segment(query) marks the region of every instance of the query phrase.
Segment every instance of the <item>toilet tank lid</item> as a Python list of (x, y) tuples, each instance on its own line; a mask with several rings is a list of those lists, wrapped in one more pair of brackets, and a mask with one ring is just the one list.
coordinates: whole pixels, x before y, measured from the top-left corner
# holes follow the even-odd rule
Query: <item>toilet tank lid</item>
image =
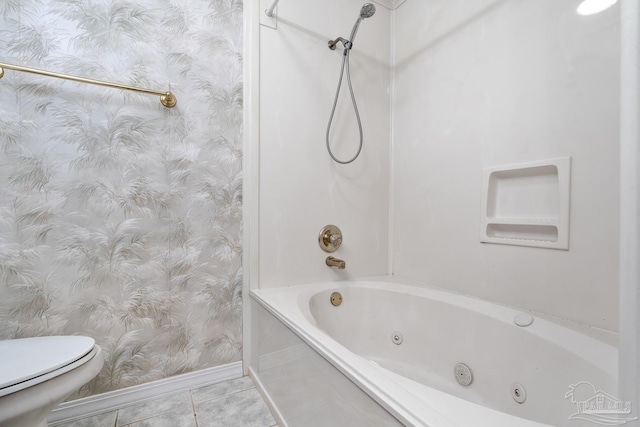
[(0, 341), (0, 389), (12, 386), (18, 383), (46, 374), (69, 364), (81, 358), (91, 351), (96, 344), (93, 338), (82, 336), (48, 336), (6, 340)]

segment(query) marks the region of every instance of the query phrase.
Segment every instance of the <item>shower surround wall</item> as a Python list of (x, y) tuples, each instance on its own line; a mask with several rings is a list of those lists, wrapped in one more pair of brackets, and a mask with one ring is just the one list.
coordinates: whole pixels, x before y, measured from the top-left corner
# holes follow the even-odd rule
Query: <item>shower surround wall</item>
[[(325, 146), (325, 132), (338, 82), (343, 51), (340, 46), (334, 51), (328, 49), (327, 42), (339, 36), (348, 37), (364, 2), (357, 0), (329, 0), (324, 2), (280, 1), (277, 10), (277, 30), (264, 25), (276, 26), (276, 19), (267, 18), (263, 12), (272, 2), (263, 1), (260, 7), (260, 47), (260, 132), (259, 161), (260, 167), (259, 284), (262, 288), (291, 285), (319, 280), (338, 280), (347, 278), (386, 274), (388, 254), (389, 153), (390, 117), (389, 89), (390, 85), (390, 11), (378, 4), (376, 14), (361, 23), (350, 57), (352, 82), (364, 130), (364, 145), (359, 158), (347, 166), (332, 162)], [(334, 152), (341, 159), (351, 158), (358, 148), (359, 136), (345, 76), (332, 127), (331, 139)], [(333, 255), (346, 261), (347, 269), (338, 271), (325, 265), (327, 254), (318, 246), (318, 232), (326, 224), (336, 224), (342, 231), (345, 241)], [(256, 276), (251, 285), (258, 286)]]
[[(260, 288), (387, 273), (387, 243), (390, 247), (393, 274), (426, 281), (455, 291), (617, 332), (618, 312), (619, 65), (618, 6), (590, 18), (576, 15), (577, 2), (481, 0), (475, 1), (405, 1), (394, 12), (378, 5), (376, 15), (362, 22), (351, 57), (355, 93), (359, 102), (365, 136), (363, 154), (353, 165), (341, 166), (331, 162), (324, 145), (324, 135), (339, 72), (341, 51), (326, 49), (327, 40), (348, 34), (363, 2), (355, 1), (318, 4), (288, 1), (278, 3), (277, 29), (260, 26)], [(571, 156), (572, 160), (569, 251), (480, 243), (481, 169)], [(330, 222), (341, 227), (346, 240), (336, 256), (347, 260), (347, 269), (342, 272), (327, 268), (316, 240), (319, 229)], [(337, 116), (343, 128), (333, 140), (345, 157), (356, 148), (357, 130), (344, 87)], [(386, 193), (389, 116), (393, 125), (392, 201)], [(393, 100), (389, 110), (389, 56), (392, 52)], [(263, 0), (260, 6), (261, 23), (276, 26), (263, 12), (272, 2)], [(392, 203), (391, 242), (387, 237), (387, 204)]]
[[(326, 41), (349, 32), (362, 1), (280, 1), (276, 19), (265, 18), (264, 11), (272, 2), (265, 0), (251, 10), (260, 17), (259, 49), (259, 138), (252, 138), (252, 154), (259, 155), (259, 165), (252, 165), (252, 179), (259, 175), (259, 222), (259, 251), (259, 269), (253, 264), (251, 286), (262, 289), (389, 273), (549, 317), (568, 319), (567, 324), (616, 344), (619, 319), (619, 127), (620, 75), (619, 5), (589, 18), (575, 14), (580, 0), (408, 0), (392, 12), (379, 6), (375, 16), (362, 23), (351, 58), (355, 90), (364, 118), (365, 144), (362, 157), (346, 167), (331, 162), (324, 146), (324, 132), (334, 93), (342, 53), (327, 50)], [(481, 243), (482, 169), (571, 157), (571, 189), (569, 217), (569, 250)], [(342, 402), (350, 402), (347, 414), (362, 411), (355, 399), (344, 400), (340, 385), (327, 376), (309, 383), (307, 348), (250, 297), (252, 321), (250, 366), (291, 425), (307, 425), (343, 413)], [(317, 246), (318, 229), (329, 222), (341, 227), (346, 238), (336, 256), (347, 260), (347, 269), (339, 272), (324, 265), (325, 254)], [(357, 141), (354, 121), (347, 128), (350, 138), (337, 138), (341, 145)], [(344, 99), (337, 117), (351, 121), (349, 101)], [(391, 87), (386, 75), (390, 53)], [(391, 131), (391, 148), (384, 132)], [(323, 370), (322, 362), (312, 369)]]
[[(580, 1), (497, 1), (436, 0), (430, 1), (408, 1), (395, 12), (394, 117), (394, 239), (393, 252), (394, 274), (424, 280), (455, 291), (613, 331), (618, 331), (619, 153), (619, 6), (593, 16), (578, 16), (575, 10)], [(479, 243), (482, 168), (556, 158), (572, 156), (569, 251)]]
[(159, 90), (171, 88), (179, 102), (173, 110), (162, 107), (158, 98), (9, 71), (0, 82), (0, 212), (0, 339), (45, 335), (82, 334), (94, 337), (106, 355), (104, 369), (80, 394), (94, 394), (241, 360), (241, 250), (242, 0), (191, 0), (183, 2), (163, 0), (72, 0), (52, 2), (21, 0), (0, 3), (0, 58), (6, 62)]

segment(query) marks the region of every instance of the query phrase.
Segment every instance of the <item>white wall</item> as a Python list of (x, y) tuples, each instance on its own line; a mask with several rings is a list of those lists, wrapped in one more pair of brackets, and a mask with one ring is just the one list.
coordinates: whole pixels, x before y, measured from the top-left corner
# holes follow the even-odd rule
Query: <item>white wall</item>
[(117, 1), (77, 1), (67, 2), (0, 1), (0, 58), (8, 63), (157, 90), (172, 90), (179, 102), (172, 110), (162, 106), (158, 97), (10, 71), (0, 80), (0, 300), (0, 339), (58, 335), (89, 335), (102, 347), (105, 360), (101, 373), (70, 398), (111, 391), (237, 361), (241, 357), (241, 307), (242, 109), (242, 2), (182, 2), (122, 0)]
[[(613, 331), (618, 330), (619, 98), (619, 7), (588, 18), (574, 13), (579, 1), (430, 0), (405, 2), (395, 13), (394, 182), (393, 256), (394, 274), (407, 276), (487, 299), (580, 322)], [(486, 167), (561, 157), (572, 156), (570, 251), (566, 251), (480, 243), (481, 172)]]
[[(334, 0), (322, 2), (300, 1), (280, 1), (277, 11), (277, 29), (260, 26), (260, 103), (259, 274), (260, 288), (283, 286), (319, 280), (334, 280), (367, 275), (378, 275), (387, 273), (390, 110), (389, 94), (390, 78), (390, 11), (379, 5), (374, 16), (362, 22), (351, 55), (352, 80), (365, 133), (364, 147), (359, 158), (351, 165), (338, 165), (331, 160), (325, 148), (325, 131), (337, 85), (342, 57), (342, 49), (328, 50), (327, 41), (338, 36), (348, 38), (363, 2), (359, 0)], [(350, 158), (357, 148), (358, 134), (345, 80), (334, 124), (335, 153), (342, 158)], [(333, 255), (347, 261), (347, 269), (340, 272), (325, 265), (326, 254), (318, 246), (318, 232), (326, 224), (336, 224), (344, 234), (344, 245)], [(264, 1), (262, 11), (271, 3)], [(262, 17), (265, 23), (275, 22)]]
[[(621, 400), (632, 402), (632, 408), (640, 408), (640, 235), (640, 124), (637, 119), (640, 114), (640, 85), (637, 77), (640, 72), (640, 5), (634, 0), (623, 0), (621, 6), (621, 43), (622, 47), (621, 58), (621, 163), (620, 167), (621, 183), (621, 204), (620, 229), (621, 233), (620, 252), (620, 360), (619, 367), (620, 395)], [(640, 427), (640, 420), (628, 423), (629, 427)]]

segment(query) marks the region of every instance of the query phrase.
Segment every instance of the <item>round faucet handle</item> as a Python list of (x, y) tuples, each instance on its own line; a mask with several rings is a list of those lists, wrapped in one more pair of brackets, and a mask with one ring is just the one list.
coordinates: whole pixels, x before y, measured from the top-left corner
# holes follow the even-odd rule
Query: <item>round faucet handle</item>
[(337, 226), (333, 225), (327, 225), (321, 229), (318, 237), (318, 241), (321, 249), (326, 252), (331, 253), (336, 251), (340, 246), (343, 240), (342, 234), (340, 230)]

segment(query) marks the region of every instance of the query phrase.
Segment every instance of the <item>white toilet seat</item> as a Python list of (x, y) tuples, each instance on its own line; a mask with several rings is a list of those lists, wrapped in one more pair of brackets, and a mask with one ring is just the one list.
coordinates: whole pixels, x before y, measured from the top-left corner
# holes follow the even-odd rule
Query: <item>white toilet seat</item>
[(12, 340), (0, 341), (0, 397), (31, 387), (63, 374), (84, 364), (91, 360), (97, 352), (95, 342), (92, 338), (79, 336), (54, 336), (52, 337), (40, 337)]

